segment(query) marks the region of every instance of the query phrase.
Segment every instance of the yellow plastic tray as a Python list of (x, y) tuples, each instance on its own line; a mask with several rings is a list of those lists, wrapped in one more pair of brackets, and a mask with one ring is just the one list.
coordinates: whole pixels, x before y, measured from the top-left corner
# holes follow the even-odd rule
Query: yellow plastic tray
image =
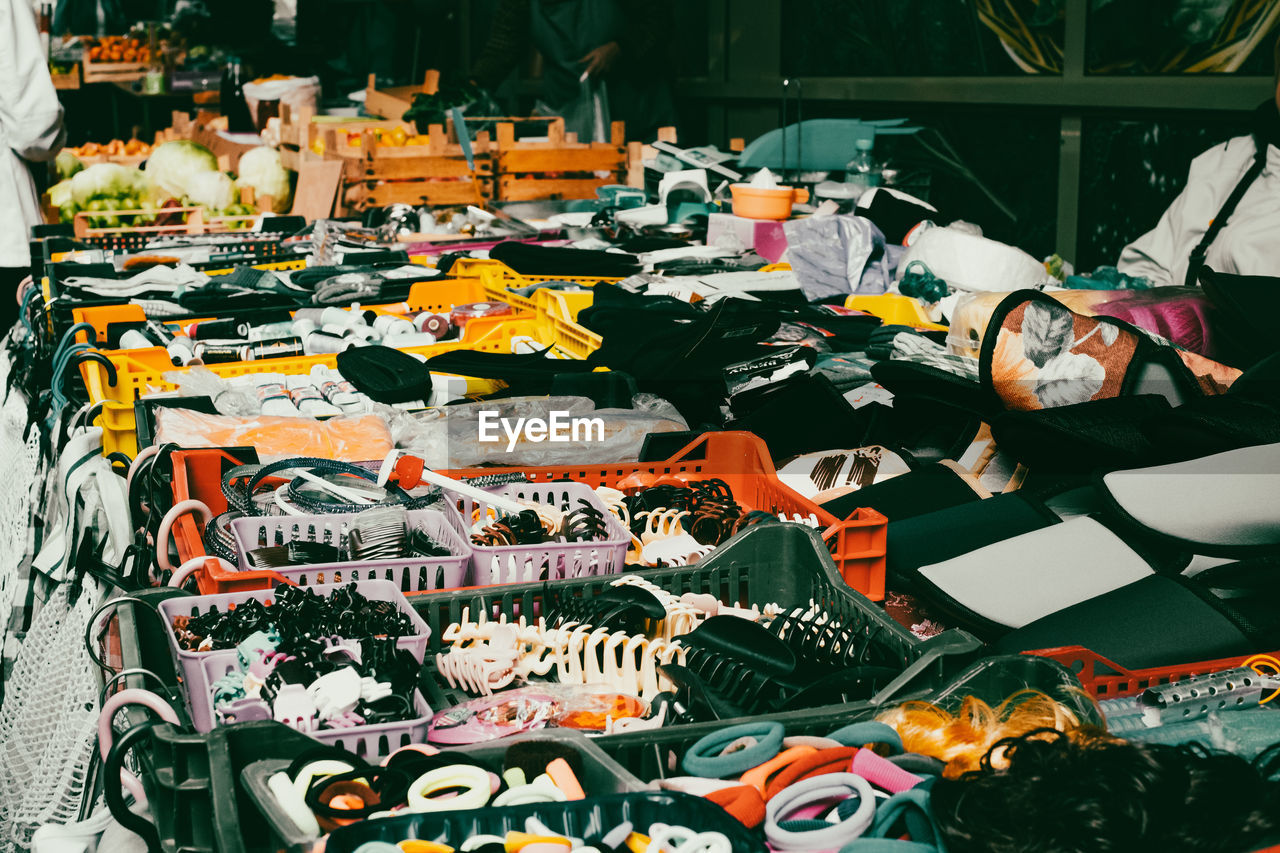
[(925, 312), (922, 304), (917, 299), (899, 294), (881, 294), (879, 295), (854, 295), (847, 298), (844, 304), (846, 308), (862, 311), (881, 318), (886, 325), (906, 325), (925, 330), (946, 331), (948, 326), (932, 322)]

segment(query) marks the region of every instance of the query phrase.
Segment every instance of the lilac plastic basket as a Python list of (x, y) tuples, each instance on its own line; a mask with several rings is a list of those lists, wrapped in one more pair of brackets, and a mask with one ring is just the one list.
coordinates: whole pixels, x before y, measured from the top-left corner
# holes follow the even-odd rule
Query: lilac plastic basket
[[(550, 580), (619, 573), (625, 570), (626, 555), (631, 539), (630, 534), (608, 510), (590, 487), (583, 484), (553, 482), (537, 484), (511, 484), (493, 492), (503, 497), (523, 499), (564, 508), (574, 508), (582, 498), (603, 513), (607, 527), (607, 538), (591, 542), (553, 542), (534, 545), (486, 546), (473, 544), (473, 586), (535, 581), (545, 578)], [(490, 505), (461, 495), (459, 499), (462, 521), (468, 533), (477, 509), (485, 518)], [(495, 507), (497, 515), (506, 514)]]
[[(202, 596), (181, 596), (162, 601), (158, 607), (160, 614), (170, 627), (168, 634), (171, 652), (178, 664), (189, 695), (197, 695), (200, 690), (208, 694), (211, 683), (207, 679), (204, 661), (216, 655), (235, 654), (234, 650), (195, 652), (180, 649), (172, 628), (175, 618), (179, 616), (193, 616), (216, 610), (226, 610), (251, 600), (256, 600), (270, 606), (274, 599), (274, 590), (253, 591)], [(399, 611), (409, 617), (414, 627), (414, 634), (398, 638), (397, 647), (409, 651), (420, 664), (423, 660), (431, 629), (411, 606), (396, 584), (383, 580), (357, 581), (357, 591), (367, 599), (394, 603)], [(318, 594), (326, 597), (335, 590), (342, 588), (345, 584), (326, 584), (309, 587)]]
[[(455, 556), (401, 558), (385, 560), (335, 562), (272, 570), (293, 583), (304, 586), (378, 579), (393, 581), (402, 592), (427, 592), (454, 589), (470, 585), (469, 570), (472, 560), (472, 545), (459, 531), (457, 521), (444, 512), (432, 509), (408, 511), (409, 527), (423, 529), (434, 539), (449, 548)], [(258, 516), (235, 519), (231, 523), (240, 568), (247, 569), (250, 565), (246, 553), (259, 547), (284, 544), (290, 541), (309, 541), (341, 546), (357, 513), (338, 513), (334, 514), (297, 516)]]
[[(425, 743), (428, 724), (433, 713), (421, 692), (414, 689), (414, 714), (411, 719), (387, 723), (363, 725), (342, 729), (324, 729), (306, 733), (311, 737), (322, 743), (338, 746), (367, 758), (384, 757), (400, 747), (413, 743)], [(199, 678), (187, 679), (184, 694), (195, 730), (202, 733), (211, 731), (216, 725), (216, 715), (213, 703), (212, 686), (225, 675), (240, 668), (235, 650), (222, 650), (203, 654), (197, 665), (200, 670)]]

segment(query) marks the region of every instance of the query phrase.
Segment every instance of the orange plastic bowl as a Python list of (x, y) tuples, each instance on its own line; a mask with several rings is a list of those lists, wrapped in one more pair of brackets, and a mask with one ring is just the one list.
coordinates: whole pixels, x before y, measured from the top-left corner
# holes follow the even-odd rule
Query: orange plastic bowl
[(784, 187), (773, 189), (757, 188), (744, 184), (733, 184), (731, 188), (734, 214), (745, 218), (765, 220), (785, 220), (791, 217), (792, 204), (808, 201), (809, 192), (804, 188)]

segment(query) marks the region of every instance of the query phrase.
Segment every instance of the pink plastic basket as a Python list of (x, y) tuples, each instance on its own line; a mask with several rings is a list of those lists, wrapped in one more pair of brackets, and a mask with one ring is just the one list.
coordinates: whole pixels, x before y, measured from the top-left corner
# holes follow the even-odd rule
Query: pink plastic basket
[[(420, 691), (414, 690), (414, 716), (409, 720), (356, 726), (344, 729), (324, 729), (306, 733), (318, 741), (346, 749), (367, 758), (384, 757), (400, 747), (413, 743), (425, 743), (427, 727), (433, 712)], [(194, 727), (200, 733), (211, 731), (216, 725), (212, 686), (224, 676), (240, 668), (235, 650), (223, 650), (204, 654), (198, 664), (201, 674), (199, 679), (188, 680), (185, 686), (185, 697)]]
[[(448, 557), (420, 557), (383, 560), (334, 562), (273, 570), (289, 581), (304, 586), (378, 579), (392, 581), (402, 592), (426, 592), (453, 589), (470, 585), (469, 570), (472, 559), (472, 546), (458, 530), (458, 523), (437, 509), (409, 510), (408, 519), (411, 528), (422, 529), (454, 553)], [(342, 546), (356, 513), (341, 513), (324, 515), (247, 517), (233, 520), (231, 524), (241, 570), (250, 566), (246, 553), (259, 547), (279, 545), (292, 541), (309, 541)]]
[[(194, 652), (180, 648), (172, 629), (175, 617), (194, 616), (217, 610), (229, 610), (252, 599), (271, 607), (274, 601), (274, 590), (253, 591), (202, 596), (181, 596), (165, 600), (158, 605), (160, 613), (170, 627), (169, 633), (170, 649), (176, 660), (188, 689), (195, 689), (205, 677), (202, 661), (212, 656), (228, 652), (235, 654), (234, 650)], [(425, 622), (411, 607), (395, 584), (384, 580), (357, 581), (357, 591), (368, 600), (393, 602), (399, 611), (409, 617), (415, 629), (413, 635), (401, 637), (397, 640), (397, 646), (410, 652), (418, 662), (422, 662), (431, 631)], [(318, 595), (327, 596), (344, 584), (325, 584), (311, 587)], [(209, 682), (204, 682), (203, 689), (208, 692)]]
[[(580, 499), (604, 513), (608, 538), (591, 542), (555, 542), (533, 545), (485, 546), (473, 544), (473, 583), (477, 586), (569, 578), (624, 572), (626, 555), (631, 539), (629, 533), (597, 497), (591, 487), (581, 483), (511, 484), (493, 493), (504, 497), (527, 500), (568, 510), (578, 507)], [(459, 503), (464, 526), (469, 530), (473, 518), (486, 518), (491, 504), (461, 496)], [(499, 517), (506, 514), (494, 506), (494, 511)]]

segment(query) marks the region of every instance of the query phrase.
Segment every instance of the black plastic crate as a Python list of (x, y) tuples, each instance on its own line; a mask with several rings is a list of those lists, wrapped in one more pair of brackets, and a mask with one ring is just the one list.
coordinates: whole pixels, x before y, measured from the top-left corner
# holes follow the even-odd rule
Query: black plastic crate
[[(787, 610), (816, 601), (832, 616), (864, 638), (873, 639), (892, 651), (897, 663), (910, 673), (881, 691), (885, 700), (891, 695), (926, 695), (967, 662), (982, 644), (964, 632), (954, 630), (926, 641), (918, 639), (875, 604), (843, 582), (818, 532), (801, 524), (754, 525), (693, 566), (664, 569), (641, 569), (637, 573), (676, 596), (688, 592), (714, 594), (723, 604), (777, 603)], [(472, 615), (487, 613), (490, 619), (537, 616), (549, 588), (564, 597), (589, 598), (608, 588), (616, 576), (605, 575), (543, 583), (511, 584), (414, 595), (408, 599), (432, 629), (422, 683), (425, 697), (434, 709), (441, 710), (473, 699), (464, 690), (451, 688), (435, 670), (434, 653), (441, 650), (443, 628), (461, 619), (464, 608)]]
[[(585, 792), (592, 797), (607, 794), (619, 794), (640, 791), (646, 787), (599, 748), (592, 740), (575, 731), (560, 729), (546, 729), (488, 742), (449, 748), (447, 752), (461, 752), (473, 758), (499, 766), (508, 747), (517, 742), (530, 741), (552, 741), (577, 749), (582, 761), (582, 773), (579, 778)], [(252, 798), (268, 827), (266, 845), (269, 850), (287, 853), (309, 853), (316, 841), (298, 830), (287, 814), (277, 805), (267, 783), (275, 773), (286, 770), (290, 762), (285, 760), (254, 761), (240, 773), (241, 786)]]
[(482, 834), (504, 835), (508, 831), (524, 831), (526, 818), (536, 817), (554, 831), (577, 837), (592, 836), (605, 832), (627, 820), (643, 833), (654, 823), (683, 825), (703, 831), (715, 831), (726, 835), (735, 853), (762, 853), (766, 850), (762, 833), (750, 830), (718, 806), (704, 798), (672, 792), (642, 792), (559, 803), (541, 803), (508, 807), (412, 814), (364, 822), (336, 830), (328, 837), (325, 853), (352, 853), (366, 842), (380, 840), (394, 844), (407, 838), (440, 841), (456, 846), (469, 837)]
[[(885, 707), (908, 697), (898, 697), (892, 702), (881, 702), (878, 697), (867, 703), (724, 720), (621, 734), (598, 739), (599, 746), (629, 772), (645, 782), (683, 774), (679, 764), (688, 749), (701, 738), (735, 724), (771, 719), (784, 724), (787, 736), (824, 736), (848, 724), (871, 718)], [(1028, 655), (1007, 655), (988, 658), (975, 662), (944, 686), (923, 698), (949, 710), (956, 710), (966, 696), (976, 696), (994, 706), (1020, 690), (1033, 689), (1043, 692), (1075, 711), (1082, 722), (1104, 726), (1102, 714), (1071, 671), (1052, 660)]]

